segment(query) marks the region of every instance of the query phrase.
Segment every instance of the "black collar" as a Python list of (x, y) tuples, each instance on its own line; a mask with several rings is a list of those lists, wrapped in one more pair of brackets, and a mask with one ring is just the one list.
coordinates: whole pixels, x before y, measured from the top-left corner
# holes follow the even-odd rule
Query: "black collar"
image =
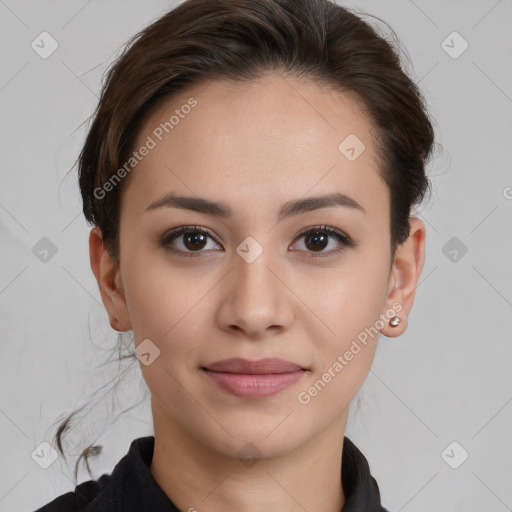
[[(36, 512), (104, 512), (180, 512), (163, 491), (154, 479), (149, 469), (152, 460), (154, 447), (154, 435), (136, 439), (131, 443), (128, 453), (118, 462), (111, 475), (104, 474), (97, 481), (91, 480), (78, 485), (75, 490), (59, 497)], [(345, 504), (341, 512), (388, 512), (381, 506), (379, 489), (376, 481), (371, 475), (367, 460), (349, 438), (345, 437), (343, 447), (342, 462), (342, 483), (345, 494)]]

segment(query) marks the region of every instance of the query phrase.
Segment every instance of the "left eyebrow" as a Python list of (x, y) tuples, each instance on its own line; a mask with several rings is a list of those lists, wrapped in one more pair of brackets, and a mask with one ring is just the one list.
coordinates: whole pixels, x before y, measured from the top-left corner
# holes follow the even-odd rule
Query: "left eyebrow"
[[(325, 208), (338, 207), (344, 207), (367, 213), (365, 209), (356, 201), (352, 198), (342, 193), (333, 193), (326, 195), (299, 199), (290, 201), (283, 204), (279, 212), (278, 221), (282, 221), (283, 219), (303, 213)], [(186, 209), (201, 213), (218, 216), (225, 218), (232, 216), (233, 212), (230, 206), (225, 203), (194, 196), (186, 196), (170, 193), (150, 204), (145, 211), (150, 211), (161, 207)]]

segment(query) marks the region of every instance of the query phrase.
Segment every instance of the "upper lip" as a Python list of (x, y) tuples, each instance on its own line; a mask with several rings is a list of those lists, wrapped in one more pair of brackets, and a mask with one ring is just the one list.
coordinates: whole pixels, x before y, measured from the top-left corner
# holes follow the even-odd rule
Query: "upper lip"
[(290, 373), (303, 370), (302, 367), (292, 362), (276, 358), (266, 358), (252, 361), (241, 358), (233, 358), (215, 362), (204, 367), (205, 369), (216, 372), (244, 374), (267, 374)]

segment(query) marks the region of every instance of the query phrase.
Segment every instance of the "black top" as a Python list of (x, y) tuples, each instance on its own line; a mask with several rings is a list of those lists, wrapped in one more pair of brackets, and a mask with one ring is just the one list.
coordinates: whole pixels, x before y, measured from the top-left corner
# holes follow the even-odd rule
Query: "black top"
[[(97, 480), (90, 480), (78, 485), (75, 489), (58, 497), (34, 512), (180, 512), (154, 479), (150, 471), (154, 447), (154, 435), (136, 439), (131, 443), (128, 453), (118, 462), (111, 475), (104, 474)], [(342, 457), (342, 485), (345, 495), (345, 504), (341, 512), (389, 512), (381, 506), (379, 489), (376, 480), (371, 476), (367, 460), (355, 445), (345, 436)]]

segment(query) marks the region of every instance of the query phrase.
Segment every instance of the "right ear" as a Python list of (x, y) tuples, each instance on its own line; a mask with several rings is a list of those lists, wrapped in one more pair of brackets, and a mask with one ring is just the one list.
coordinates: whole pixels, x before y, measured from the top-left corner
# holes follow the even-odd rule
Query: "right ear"
[(108, 313), (111, 327), (115, 330), (120, 331), (127, 331), (131, 329), (131, 326), (123, 288), (120, 270), (113, 259), (108, 252), (102, 238), (102, 234), (100, 228), (96, 226), (91, 229), (89, 240), (90, 264), (97, 281), (103, 303)]

